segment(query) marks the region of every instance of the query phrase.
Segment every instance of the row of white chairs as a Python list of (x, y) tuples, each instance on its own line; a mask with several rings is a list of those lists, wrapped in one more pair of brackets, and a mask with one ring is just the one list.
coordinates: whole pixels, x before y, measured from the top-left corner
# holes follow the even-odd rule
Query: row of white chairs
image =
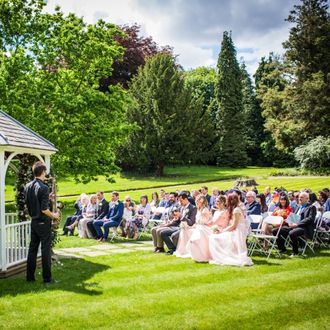
[[(249, 255), (253, 255), (254, 252), (259, 252), (259, 253), (267, 255), (267, 260), (274, 251), (280, 257), (280, 253), (276, 245), (276, 242), (280, 233), (280, 229), (282, 228), (283, 221), (283, 217), (278, 216), (266, 215), (268, 216), (260, 215), (250, 215), (249, 217), (250, 223), (257, 224), (257, 229), (252, 229), (249, 238)], [(322, 213), (320, 212), (317, 213), (315, 221), (315, 227), (313, 237), (311, 240), (303, 236), (300, 237), (304, 244), (304, 247), (302, 251), (303, 256), (308, 248), (315, 254), (314, 247), (317, 242), (319, 244), (324, 247), (328, 246), (323, 242), (330, 239), (330, 231), (326, 231), (322, 225), (323, 220), (330, 220), (330, 211)], [(262, 223), (265, 223), (275, 226), (279, 228), (276, 235), (266, 235), (261, 232)], [(287, 247), (289, 244), (289, 236), (288, 236), (285, 243)], [(268, 250), (264, 249), (266, 244), (268, 246)]]

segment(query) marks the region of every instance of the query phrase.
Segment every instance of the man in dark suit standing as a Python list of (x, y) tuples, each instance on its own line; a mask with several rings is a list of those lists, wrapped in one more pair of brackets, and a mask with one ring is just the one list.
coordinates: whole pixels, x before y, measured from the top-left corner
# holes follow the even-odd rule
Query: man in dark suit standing
[(96, 193), (98, 199), (97, 212), (96, 218), (91, 220), (87, 222), (87, 227), (93, 238), (97, 238), (97, 233), (93, 224), (94, 220), (100, 220), (104, 218), (105, 218), (108, 213), (109, 209), (109, 204), (104, 197), (104, 192), (99, 191), (97, 194)]
[(35, 179), (26, 185), (25, 192), (25, 199), (29, 214), (31, 218), (31, 239), (28, 252), (26, 280), (30, 282), (35, 282), (35, 274), (37, 255), (39, 246), (41, 242), (42, 267), (42, 274), (44, 283), (50, 283), (54, 282), (51, 273), (51, 233), (52, 219), (58, 219), (59, 215), (60, 214), (51, 212), (49, 208), (49, 188), (44, 182), (46, 174), (46, 166), (43, 162), (39, 161), (33, 165), (32, 169)]
[(180, 224), (185, 221), (191, 227), (195, 222), (196, 214), (198, 209), (190, 203), (186, 192), (181, 192), (178, 197), (179, 197), (179, 202), (181, 206), (180, 210), (174, 214), (174, 218), (172, 221), (172, 225), (165, 230), (161, 231), (161, 237), (169, 249), (167, 253), (168, 254), (172, 255), (176, 249), (179, 237), (180, 229)]
[[(316, 207), (308, 202), (309, 200), (309, 194), (305, 192), (301, 192), (299, 195), (299, 206), (296, 212), (297, 215), (300, 216), (300, 220), (298, 224), (296, 223), (290, 223), (289, 226), (285, 226), (281, 228), (280, 233), (277, 240), (277, 244), (279, 249), (282, 253), (286, 252), (285, 244), (285, 240), (287, 237), (289, 235), (293, 251), (292, 257), (298, 256), (298, 249), (299, 245), (298, 239), (301, 235), (309, 239), (312, 239), (314, 230), (316, 213)], [(273, 228), (273, 234), (276, 235), (277, 234), (278, 228)]]

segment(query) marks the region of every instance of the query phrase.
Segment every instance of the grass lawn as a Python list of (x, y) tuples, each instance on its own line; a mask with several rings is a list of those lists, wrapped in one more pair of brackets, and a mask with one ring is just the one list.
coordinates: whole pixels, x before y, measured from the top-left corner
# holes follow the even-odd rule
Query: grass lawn
[[(0, 329), (177, 329), (329, 329), (329, 316), (330, 286), (329, 282), (330, 262), (330, 250), (321, 250), (315, 255), (303, 259), (275, 258), (268, 260), (262, 257), (253, 257), (254, 266), (245, 268), (226, 267), (197, 263), (190, 260), (151, 253), (150, 244), (147, 251), (141, 242), (143, 249), (134, 248), (128, 253), (112, 253), (110, 249), (104, 256), (90, 257), (81, 255), (77, 258), (62, 257), (53, 267), (54, 277), (60, 282), (49, 286), (42, 285), (39, 268), (36, 283), (26, 283), (23, 275), (0, 281)], [(202, 181), (209, 181), (207, 185), (211, 188), (215, 186), (221, 189), (227, 189), (233, 186), (235, 180), (229, 180), (230, 171), (210, 169), (204, 166), (201, 175), (191, 184), (193, 176), (185, 172), (186, 168), (180, 168), (181, 174), (160, 181), (143, 178), (132, 184), (128, 178), (122, 179), (122, 189), (112, 187), (108, 189), (126, 190), (121, 193), (121, 198), (128, 193), (136, 200), (143, 194), (149, 194), (163, 186), (168, 190), (201, 188)], [(259, 169), (253, 168), (248, 176), (257, 177), (258, 187), (261, 191), (266, 186), (283, 186), (289, 189), (313, 188), (314, 192), (330, 185), (330, 177), (268, 177), (270, 169)], [(102, 244), (91, 240), (83, 240), (76, 237), (62, 237), (56, 249), (77, 247), (89, 249)], [(70, 187), (74, 193), (89, 192), (86, 185), (76, 186), (71, 182), (60, 182), (60, 189)], [(131, 249), (122, 245), (123, 240), (117, 240), (113, 247)], [(63, 220), (73, 210), (66, 208), (63, 215)], [(105, 186), (93, 186), (93, 191), (101, 189), (106, 190)], [(142, 239), (150, 239), (149, 235), (144, 235)], [(149, 187), (160, 185), (157, 189)], [(69, 201), (75, 198), (70, 196)]]
[[(26, 283), (22, 276), (0, 281), (0, 329), (196, 329), (328, 329), (330, 320), (328, 311), (330, 298), (329, 274), (330, 270), (330, 251), (323, 250), (311, 257), (303, 259), (272, 259), (268, 261), (261, 257), (253, 258), (255, 265), (251, 267), (241, 268), (219, 266), (197, 263), (190, 260), (155, 254), (150, 251), (135, 251), (128, 253), (111, 254), (99, 257), (85, 257), (81, 259), (63, 258), (53, 268), (54, 277), (61, 282), (48, 286), (42, 285), (40, 273), (36, 283)], [(72, 246), (78, 241), (76, 237), (65, 237), (57, 248)], [(79, 240), (87, 243), (92, 240)]]
[[(240, 169), (226, 168), (221, 168), (213, 166), (180, 166), (176, 167), (166, 167), (164, 177), (143, 176), (131, 173), (122, 173), (114, 176), (115, 182), (110, 184), (104, 177), (99, 176), (97, 181), (92, 181), (87, 184), (75, 184), (72, 178), (58, 178), (59, 196), (78, 195), (84, 192), (89, 193), (93, 193), (98, 190), (109, 191), (117, 190), (120, 191), (127, 191), (135, 189), (145, 189), (153, 187), (161, 187), (194, 183), (234, 179), (242, 177), (266, 177), (277, 172), (292, 173), (297, 172), (293, 169), (281, 169), (262, 167), (249, 167)], [(14, 188), (13, 184), (15, 179), (7, 177), (6, 200), (14, 200)]]

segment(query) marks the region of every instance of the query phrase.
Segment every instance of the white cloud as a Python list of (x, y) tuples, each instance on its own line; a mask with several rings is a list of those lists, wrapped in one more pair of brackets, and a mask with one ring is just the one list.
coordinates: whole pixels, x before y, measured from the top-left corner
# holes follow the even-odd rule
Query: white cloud
[(253, 74), (262, 56), (267, 56), (269, 52), (282, 53), (282, 42), (287, 38), (289, 31), (289, 24), (283, 21), (296, 1), (278, 0), (251, 0), (247, 1), (231, 0), (122, 0), (92, 0), (48, 0), (46, 11), (52, 11), (57, 3), (65, 13), (72, 12), (79, 16), (83, 16), (87, 22), (94, 23), (101, 18), (116, 24), (131, 24), (136, 23), (141, 25), (141, 32), (146, 36), (151, 36), (160, 46), (169, 45), (174, 47), (174, 53), (179, 55), (179, 63), (186, 69), (201, 66), (215, 65), (217, 57), (213, 50), (220, 47), (223, 31), (231, 29), (234, 43), (237, 49), (238, 60), (243, 55), (249, 73)]

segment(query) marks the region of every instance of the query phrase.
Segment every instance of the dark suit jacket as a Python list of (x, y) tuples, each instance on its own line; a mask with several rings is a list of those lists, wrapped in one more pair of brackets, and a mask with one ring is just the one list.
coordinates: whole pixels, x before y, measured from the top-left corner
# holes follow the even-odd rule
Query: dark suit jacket
[(118, 201), (117, 203), (113, 203), (109, 204), (109, 211), (106, 217), (108, 219), (119, 223), (121, 221), (123, 214), (124, 209), (124, 205), (122, 202)]
[[(191, 226), (195, 224), (195, 220), (197, 212), (197, 209), (195, 205), (189, 204), (187, 208), (188, 208), (188, 213), (184, 214), (184, 217), (180, 220), (187, 222), (188, 225)], [(182, 212), (184, 212), (183, 209), (185, 208), (182, 208)]]
[(261, 207), (259, 203), (255, 201), (250, 204), (246, 204), (247, 211), (247, 215), (260, 215), (261, 213)]
[(102, 219), (108, 214), (109, 210), (109, 204), (104, 198), (98, 205), (97, 217), (96, 218), (97, 220)]
[(180, 220), (175, 220), (170, 222), (169, 226), (179, 226), (181, 221), (183, 221), (187, 222), (188, 225), (191, 226), (195, 223), (196, 213), (197, 215), (197, 209), (194, 205), (190, 204), (189, 204), (187, 208), (188, 211), (185, 211), (184, 207), (181, 207), (180, 209), (180, 213), (181, 213), (183, 217), (182, 216)]
[[(317, 211), (315, 206), (314, 206), (309, 203), (307, 205), (300, 214), (300, 221), (298, 225), (298, 227), (303, 228), (305, 232), (305, 236), (311, 239), (313, 236), (315, 225), (315, 220)], [(300, 209), (298, 207), (297, 211)]]

